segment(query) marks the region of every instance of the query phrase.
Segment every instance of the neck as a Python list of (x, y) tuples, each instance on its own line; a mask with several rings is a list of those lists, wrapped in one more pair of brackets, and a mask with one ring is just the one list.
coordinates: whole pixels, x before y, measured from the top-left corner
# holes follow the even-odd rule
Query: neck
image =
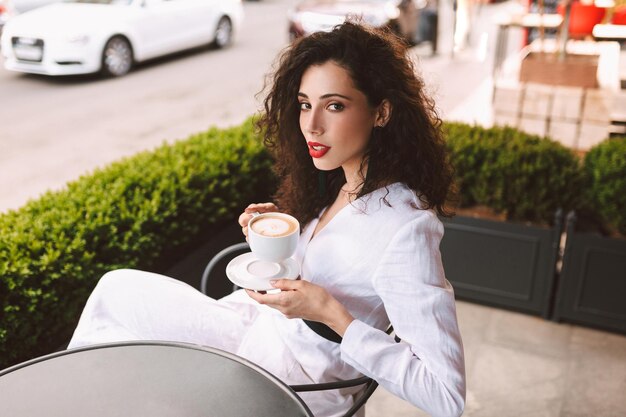
[(344, 193), (356, 194), (360, 191), (363, 185), (365, 179), (363, 173), (367, 173), (367, 162), (363, 166), (363, 171), (361, 171), (361, 165), (360, 163), (356, 166), (349, 167), (347, 166), (343, 166), (344, 173), (346, 180), (346, 184), (343, 185), (341, 189)]

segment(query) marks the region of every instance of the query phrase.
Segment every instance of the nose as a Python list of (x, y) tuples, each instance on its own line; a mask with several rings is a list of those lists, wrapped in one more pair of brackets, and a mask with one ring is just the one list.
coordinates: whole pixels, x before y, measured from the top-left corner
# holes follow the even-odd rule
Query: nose
[(324, 132), (322, 116), (316, 108), (313, 108), (306, 112), (301, 113), (301, 127), (304, 132), (315, 136), (319, 136)]

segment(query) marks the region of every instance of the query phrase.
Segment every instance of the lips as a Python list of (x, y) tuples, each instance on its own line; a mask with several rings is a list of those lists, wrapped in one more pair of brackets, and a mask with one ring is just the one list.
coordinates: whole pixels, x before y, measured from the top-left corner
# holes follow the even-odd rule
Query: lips
[(309, 149), (309, 153), (311, 157), (316, 158), (320, 158), (324, 156), (331, 148), (329, 147), (316, 142), (312, 142), (311, 141), (307, 142)]

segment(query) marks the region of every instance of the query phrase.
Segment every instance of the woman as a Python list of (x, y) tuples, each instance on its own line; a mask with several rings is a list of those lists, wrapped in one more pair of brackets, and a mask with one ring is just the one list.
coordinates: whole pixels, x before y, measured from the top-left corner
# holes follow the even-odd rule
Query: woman
[[(403, 44), (391, 34), (346, 22), (329, 33), (317, 33), (296, 42), (281, 55), (259, 124), (277, 161), (277, 172), (282, 180), (274, 203), (251, 204), (238, 219), (245, 235), (252, 212), (285, 211), (299, 219), (303, 227), (295, 258), (301, 265), (301, 280), (277, 280), (272, 284), (283, 291), (275, 295), (242, 290), (216, 301), (177, 281), (151, 273), (128, 270), (115, 271), (104, 275), (87, 303), (70, 347), (107, 341), (153, 339), (199, 343), (233, 352), (257, 363), (290, 385), (351, 378), (365, 374), (377, 380), (384, 388), (435, 416), (460, 415), (464, 407), (465, 385), (463, 352), (456, 316), (453, 292), (443, 273), (438, 246), (444, 230), (435, 213), (446, 215), (444, 205), (450, 194), (452, 177), (433, 104), (425, 95), (422, 81), (416, 76)], [(354, 388), (301, 395), (317, 417), (339, 415), (350, 406)], [(384, 331), (391, 324), (402, 341), (398, 343)]]

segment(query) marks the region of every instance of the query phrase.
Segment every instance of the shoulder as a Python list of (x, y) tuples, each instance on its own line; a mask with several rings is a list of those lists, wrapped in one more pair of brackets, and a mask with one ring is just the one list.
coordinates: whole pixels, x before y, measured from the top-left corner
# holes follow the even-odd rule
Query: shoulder
[(418, 197), (414, 191), (409, 188), (406, 184), (397, 182), (378, 189), (354, 202), (355, 208), (372, 217), (382, 216), (409, 217), (413, 217), (418, 216), (418, 213), (429, 211), (424, 209), (424, 204)]
[(375, 285), (386, 282), (388, 278), (401, 281), (406, 278), (413, 283), (427, 284), (443, 288), (447, 287), (441, 261), (440, 245), (444, 231), (443, 224), (431, 209), (417, 209), (412, 217), (394, 229), (384, 249), (381, 253), (380, 260), (374, 279)]
[[(370, 214), (380, 209), (382, 203), (391, 203), (390, 199), (395, 202), (402, 197), (410, 197), (411, 191), (404, 183), (393, 183), (386, 186), (381, 187), (368, 194), (363, 196), (352, 203)], [(390, 204), (384, 204), (389, 206)]]
[(402, 240), (411, 236), (428, 234), (443, 235), (443, 225), (433, 210), (426, 209), (414, 191), (402, 183), (395, 183), (374, 191), (356, 202), (354, 213), (360, 213), (364, 217), (363, 221), (368, 224), (368, 228), (379, 236), (388, 236), (388, 241), (395, 240)]

